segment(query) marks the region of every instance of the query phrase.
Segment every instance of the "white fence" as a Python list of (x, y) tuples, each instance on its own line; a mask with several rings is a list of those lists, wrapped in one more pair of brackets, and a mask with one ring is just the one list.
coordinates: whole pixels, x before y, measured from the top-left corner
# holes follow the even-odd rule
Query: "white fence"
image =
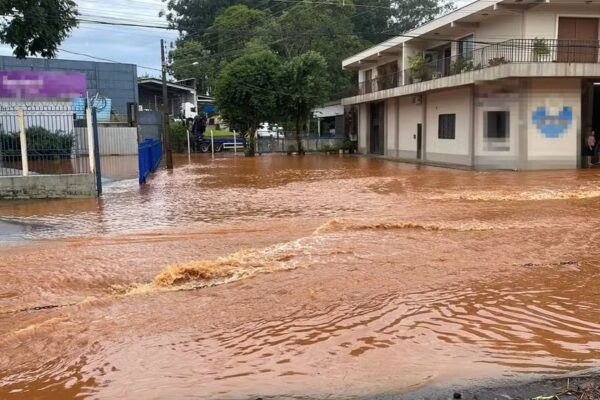
[[(137, 155), (138, 151), (137, 128), (133, 127), (102, 127), (98, 127), (99, 145), (99, 151), (100, 155)], [(87, 128), (75, 128), (75, 135), (77, 139), (87, 143), (88, 137), (87, 132)]]

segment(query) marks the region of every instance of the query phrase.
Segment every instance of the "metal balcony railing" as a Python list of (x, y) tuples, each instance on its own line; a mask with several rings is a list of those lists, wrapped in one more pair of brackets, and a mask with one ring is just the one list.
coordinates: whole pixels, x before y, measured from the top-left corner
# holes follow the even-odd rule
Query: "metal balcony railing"
[(439, 59), (429, 62), (417, 63), (413, 62), (413, 66), (401, 72), (380, 76), (368, 81), (360, 82), (358, 89), (358, 94), (364, 94), (411, 84), (445, 77), (510, 63), (600, 63), (599, 55), (600, 41), (591, 41), (544, 39), (513, 39), (477, 49), (465, 54)]

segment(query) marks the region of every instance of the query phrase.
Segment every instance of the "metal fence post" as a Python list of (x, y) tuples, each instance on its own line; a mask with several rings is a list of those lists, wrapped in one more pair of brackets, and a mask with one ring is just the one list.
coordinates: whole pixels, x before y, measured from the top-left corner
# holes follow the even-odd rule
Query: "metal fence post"
[(28, 159), (27, 150), (26, 131), (25, 124), (24, 109), (20, 107), (17, 110), (17, 114), (18, 118), (20, 133), (20, 140), (22, 168), (22, 172), (23, 176), (28, 176), (29, 174)]
[(102, 194), (101, 168), (100, 162), (99, 145), (99, 141), (98, 128), (96, 107), (93, 107), (91, 112), (92, 116), (93, 138), (92, 137), (93, 147), (93, 153), (95, 164), (96, 183), (98, 196)]

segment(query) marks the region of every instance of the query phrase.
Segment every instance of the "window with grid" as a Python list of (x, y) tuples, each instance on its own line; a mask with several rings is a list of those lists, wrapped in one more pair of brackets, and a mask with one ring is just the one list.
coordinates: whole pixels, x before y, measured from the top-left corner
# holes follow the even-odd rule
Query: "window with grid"
[(439, 114), (438, 133), (438, 139), (455, 139), (455, 130), (456, 114)]

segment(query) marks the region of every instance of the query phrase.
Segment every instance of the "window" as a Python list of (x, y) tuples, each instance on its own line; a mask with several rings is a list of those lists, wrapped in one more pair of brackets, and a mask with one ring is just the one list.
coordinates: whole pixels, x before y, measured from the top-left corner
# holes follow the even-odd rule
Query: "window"
[(458, 44), (458, 54), (464, 58), (471, 58), (474, 48), (474, 37), (472, 34), (460, 39), (460, 40)]
[(510, 151), (509, 140), (509, 131), (510, 113), (507, 111), (490, 111), (485, 113), (484, 118), (484, 137), (486, 149), (490, 151)]
[(438, 135), (438, 139), (455, 139), (455, 128), (456, 114), (439, 114)]

